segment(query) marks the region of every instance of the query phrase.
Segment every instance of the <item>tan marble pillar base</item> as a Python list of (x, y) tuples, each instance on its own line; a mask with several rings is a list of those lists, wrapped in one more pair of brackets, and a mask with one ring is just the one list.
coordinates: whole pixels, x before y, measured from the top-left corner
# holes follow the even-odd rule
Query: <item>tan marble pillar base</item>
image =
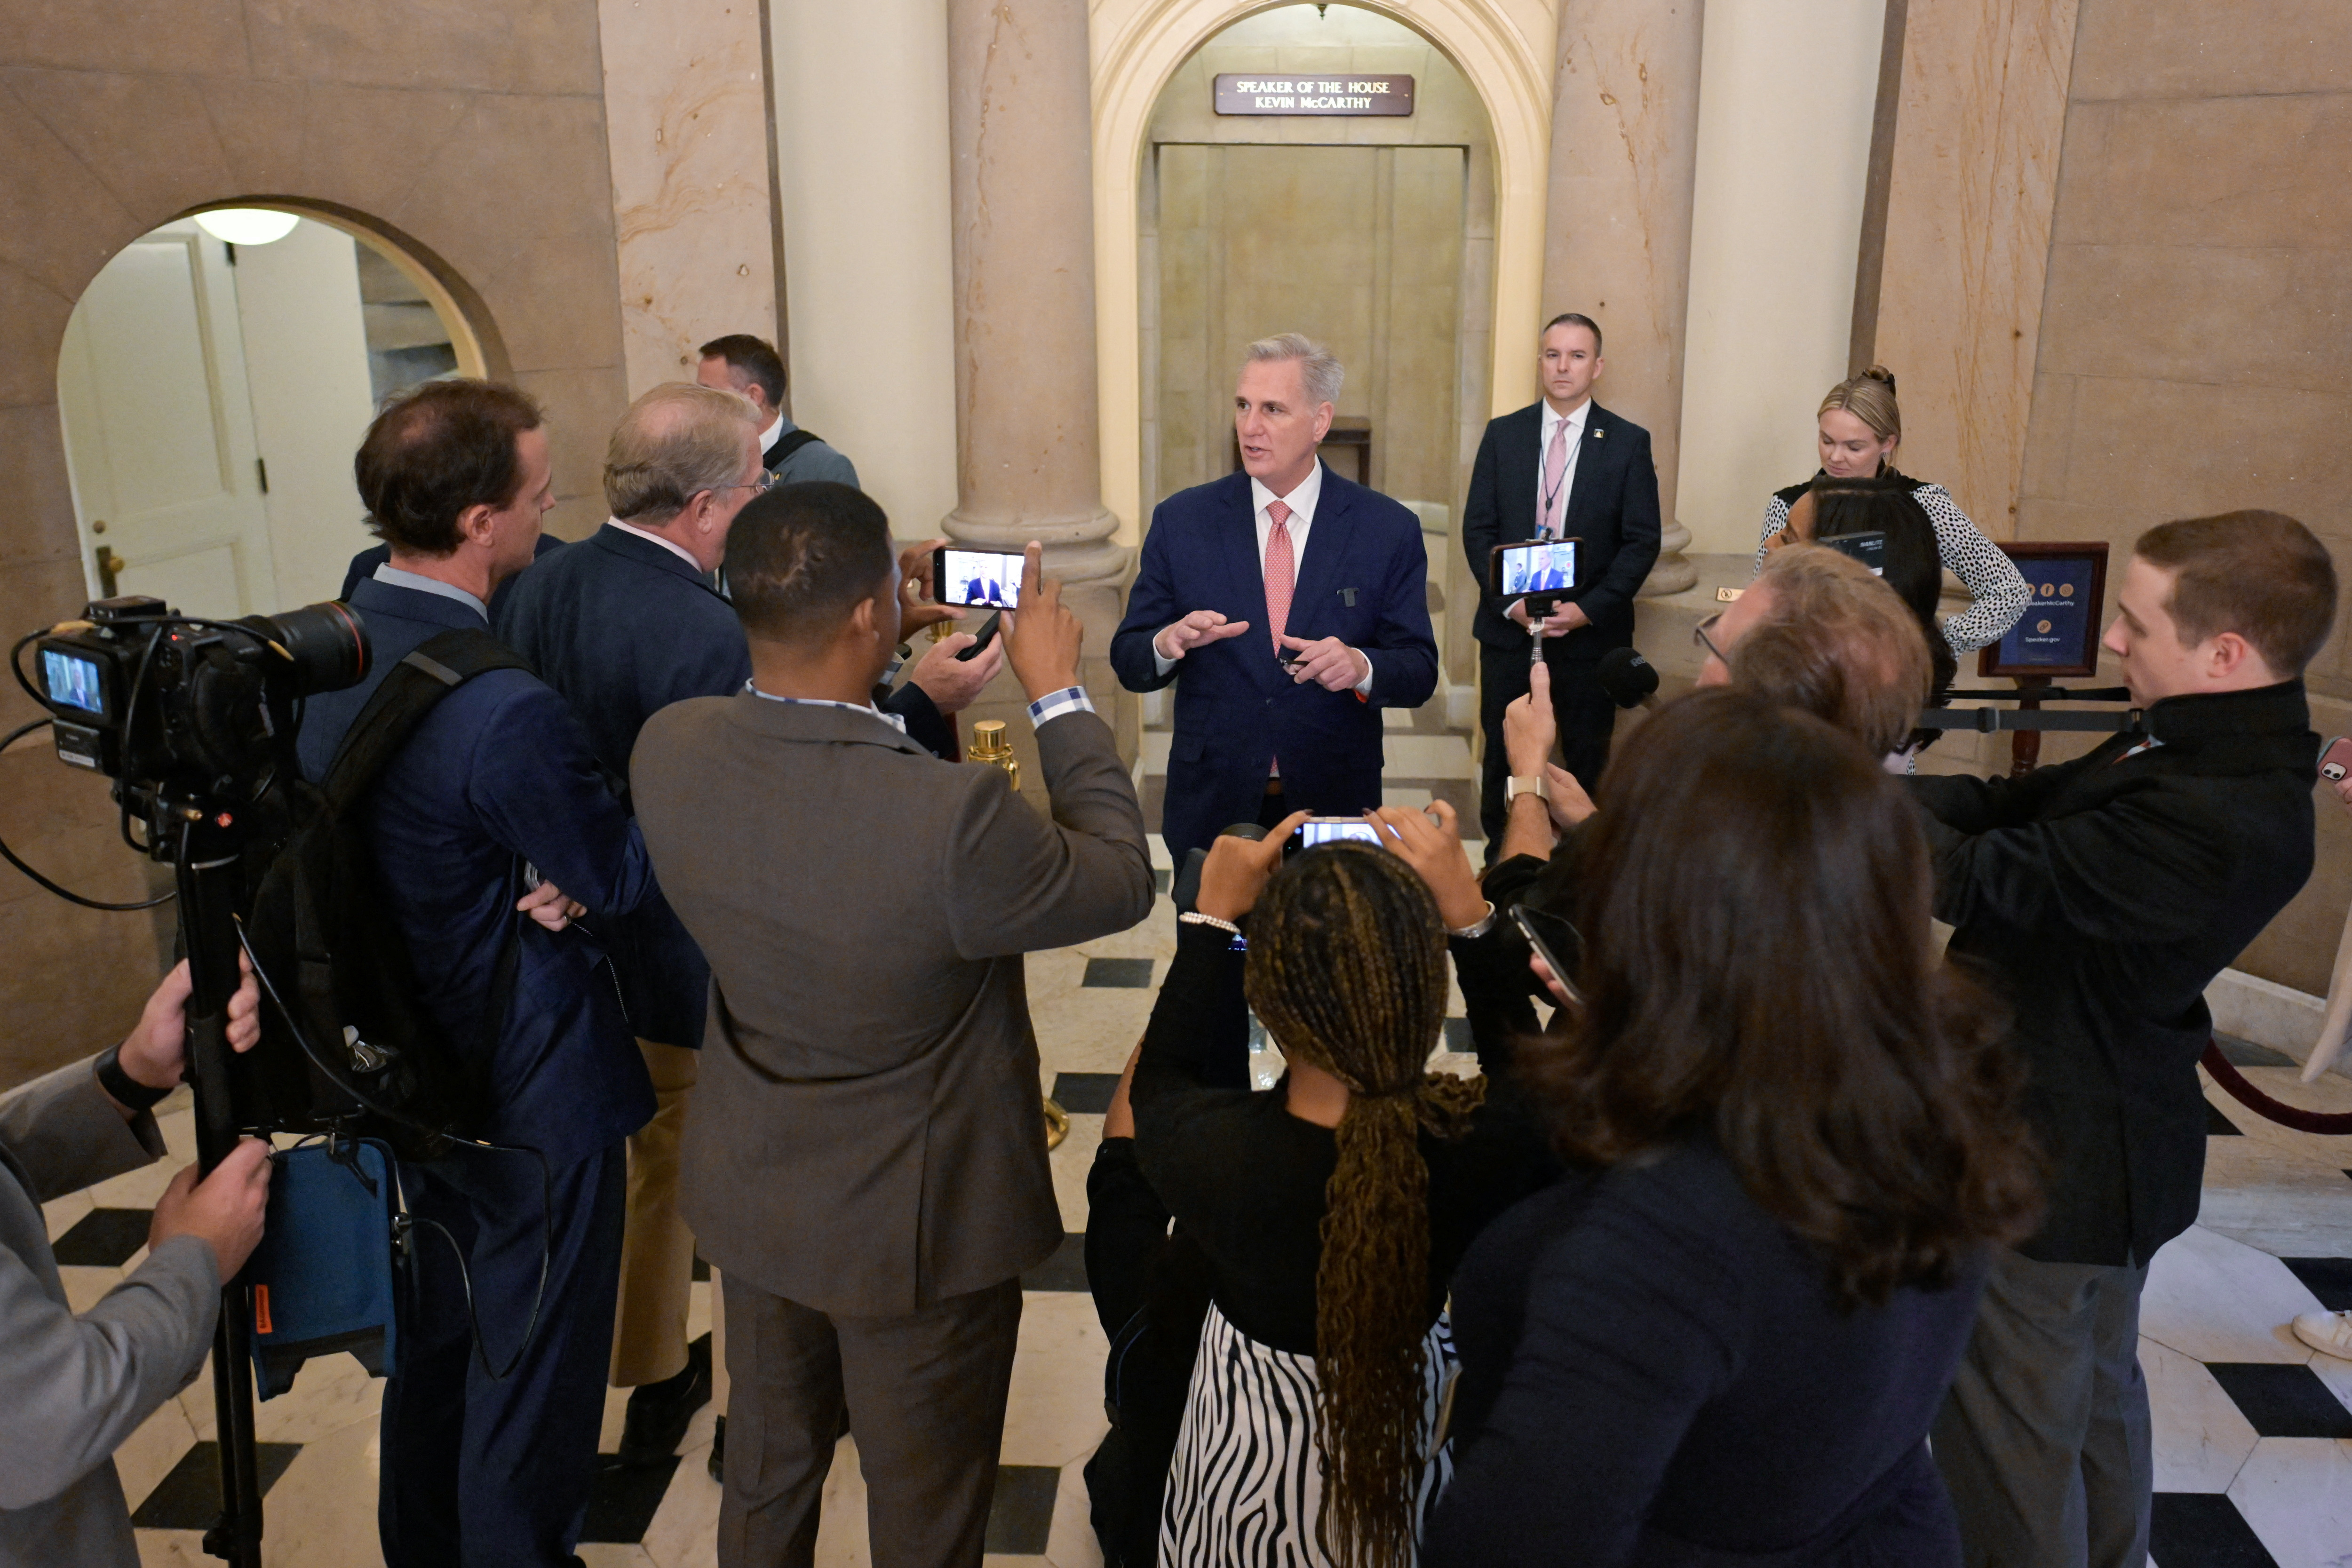
[(1660, 559), (1640, 593), (1646, 597), (1683, 591), (1696, 582), (1696, 569), (1681, 554), (1692, 537), (1676, 521), (1684, 340), (1696, 153), (1702, 8), (1689, 0), (1567, 0), (1560, 17), (1547, 223), (1543, 307), (1546, 317), (1570, 310), (1589, 314), (1602, 325), (1606, 367), (1596, 399), (1649, 430), (1658, 474), (1664, 537)]

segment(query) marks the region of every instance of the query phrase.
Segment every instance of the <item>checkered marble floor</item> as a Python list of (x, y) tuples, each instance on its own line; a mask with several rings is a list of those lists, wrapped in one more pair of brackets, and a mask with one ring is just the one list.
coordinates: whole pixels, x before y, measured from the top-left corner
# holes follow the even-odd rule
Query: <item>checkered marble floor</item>
[[(2212, 1116), (2202, 1219), (2155, 1259), (2145, 1300), (2141, 1352), (2154, 1406), (2158, 1497), (2152, 1561), (2162, 1568), (2343, 1568), (2352, 1562), (2352, 1363), (2310, 1352), (2284, 1326), (2298, 1312), (2352, 1306), (2352, 1138), (2302, 1134), (2264, 1122), (2208, 1087)], [(1174, 941), (1173, 913), (1164, 900), (1135, 931), (1029, 959), (1029, 988), (1047, 1089), (1071, 1111), (1072, 1132), (1051, 1158), (1067, 1238), (1024, 1282), (1024, 1310), (989, 1541), (991, 1564), (1099, 1568), (1079, 1469), (1105, 1431), (1100, 1377), (1106, 1345), (1084, 1288), (1085, 1183), (1112, 1082), (1141, 1030)], [(288, 1396), (258, 1405), (270, 1564), (362, 1568), (380, 1563), (374, 1535), (377, 1384), (344, 1355), (309, 1363)], [(682, 1568), (712, 1563), (719, 1491), (705, 1469), (715, 1410), (698, 1415), (673, 1466), (632, 1470), (610, 1462), (601, 1477), (581, 1555), (593, 1568)], [(216, 1505), (208, 1377), (145, 1422), (117, 1456), (145, 1564), (205, 1564), (198, 1541)], [(72, 1304), (86, 1310), (142, 1258), (147, 1211), (174, 1170), (193, 1156), (193, 1129), (184, 1099), (167, 1104), (162, 1123), (173, 1157), (47, 1205)], [(1412, 805), (1470, 779), (1468, 752), (1459, 736), (1391, 734), (1390, 792)], [(864, 1495), (853, 1436), (845, 1439), (826, 1489), (817, 1562), (836, 1568), (866, 1562)], [(2242, 1043), (2230, 1047), (2249, 1077), (2276, 1097), (2321, 1110), (2352, 1110), (2352, 1083), (2300, 1086), (2286, 1058)], [(624, 1394), (609, 1394), (601, 1447), (617, 1449)], [(708, 1331), (710, 1286), (696, 1284), (690, 1332)], [(1397, 742), (1426, 740), (1428, 748), (1404, 773)], [(1164, 891), (1167, 857), (1153, 838)], [(1447, 1045), (1467, 1044), (1457, 1018)]]

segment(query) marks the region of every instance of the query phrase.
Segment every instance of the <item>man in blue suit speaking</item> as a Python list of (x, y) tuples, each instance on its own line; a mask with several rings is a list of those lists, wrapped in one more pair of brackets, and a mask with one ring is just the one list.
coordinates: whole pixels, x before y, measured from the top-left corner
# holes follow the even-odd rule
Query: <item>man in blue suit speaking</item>
[(1178, 687), (1161, 835), (1177, 862), (1235, 821), (1274, 824), (1294, 810), (1347, 816), (1381, 804), (1381, 707), (1417, 708), (1433, 692), (1438, 661), (1426, 605), (1426, 559), (1417, 517), (1396, 502), (1329, 472), (1316, 453), (1332, 421), (1343, 372), (1336, 358), (1298, 333), (1251, 343), (1235, 394), (1235, 423), (1244, 471), (1173, 495), (1156, 508), (1124, 620), (1111, 642), (1111, 662), (1123, 685), (1136, 691)]

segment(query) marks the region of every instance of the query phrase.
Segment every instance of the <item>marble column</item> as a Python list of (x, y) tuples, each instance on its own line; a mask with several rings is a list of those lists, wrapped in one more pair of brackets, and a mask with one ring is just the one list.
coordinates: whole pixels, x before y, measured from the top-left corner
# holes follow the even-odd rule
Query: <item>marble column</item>
[[(1597, 395), (1602, 403), (1651, 431), (1664, 530), (1662, 553), (1641, 594), (1654, 595), (1686, 590), (1696, 582), (1696, 567), (1682, 554), (1692, 535), (1676, 519), (1684, 347), (1697, 139), (1702, 8), (1697, 0), (1567, 0), (1560, 19), (1548, 202), (1543, 303), (1546, 317), (1570, 310), (1591, 314), (1603, 327), (1606, 370)], [(1529, 323), (1529, 361), (1538, 325)]]
[(638, 0), (600, 0), (598, 8), (627, 393), (633, 398), (662, 382), (693, 379), (698, 343), (731, 331), (777, 338), (777, 293), (769, 176), (768, 122), (758, 7), (652, 7)]
[[(1108, 642), (1119, 617), (1128, 551), (1111, 542), (1117, 521), (1101, 502), (1095, 317), (1088, 24), (1086, 0), (948, 0), (958, 504), (944, 521), (947, 533), (977, 548), (1016, 552), (1034, 539), (1045, 544), (1045, 565), (1085, 625), (1082, 679), (1131, 755), (1134, 745), (1133, 703), (1108, 670)], [(1008, 672), (966, 718), (1013, 717), (1020, 701)], [(1018, 748), (1031, 745), (1026, 722), (1007, 723)], [(1024, 784), (1042, 779), (1032, 760), (1024, 756)]]

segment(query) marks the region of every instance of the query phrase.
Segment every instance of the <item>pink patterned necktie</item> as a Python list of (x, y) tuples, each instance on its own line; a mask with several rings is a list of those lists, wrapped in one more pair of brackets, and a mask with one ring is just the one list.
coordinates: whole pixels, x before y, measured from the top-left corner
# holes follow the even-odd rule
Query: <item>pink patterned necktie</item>
[(1543, 492), (1540, 498), (1540, 532), (1547, 538), (1559, 538), (1563, 519), (1559, 515), (1565, 472), (1569, 420), (1562, 418), (1555, 423), (1553, 437), (1546, 451), (1543, 479)]
[(1281, 500), (1272, 500), (1267, 508), (1271, 527), (1265, 553), (1264, 576), (1269, 636), (1276, 652), (1280, 653), (1295, 584), (1295, 552), (1287, 528), (1292, 510)]

